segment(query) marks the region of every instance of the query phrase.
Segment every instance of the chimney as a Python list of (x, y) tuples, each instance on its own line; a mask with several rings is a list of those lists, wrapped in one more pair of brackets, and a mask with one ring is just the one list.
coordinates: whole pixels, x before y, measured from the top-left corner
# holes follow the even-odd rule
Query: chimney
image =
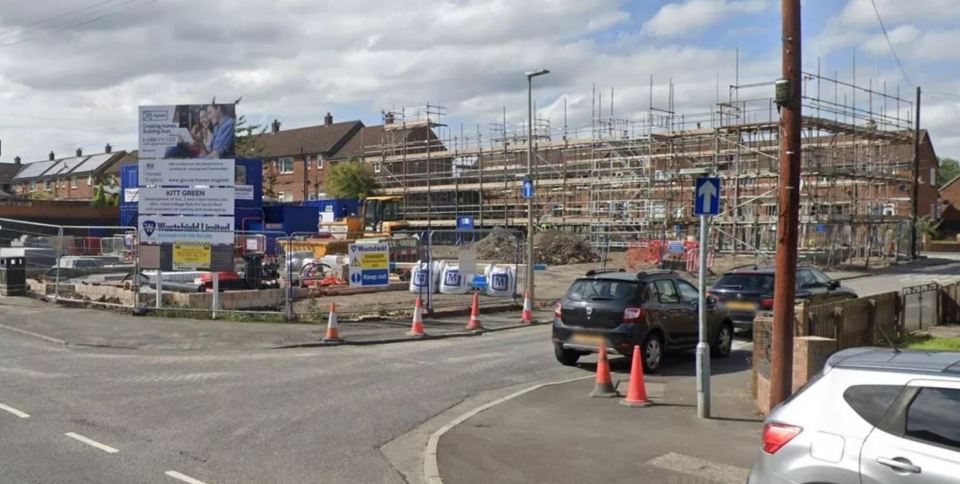
[(21, 164), (21, 158), (18, 156), (17, 155), (14, 159), (14, 164), (18, 166)]
[(83, 156), (82, 152), (82, 148), (77, 148), (76, 151), (76, 157), (81, 157)]
[(111, 144), (107, 143), (104, 148), (106, 154), (107, 153), (112, 153), (112, 148)]
[(331, 113), (327, 112), (324, 118), (324, 126), (329, 126), (333, 124), (333, 117)]
[(55, 153), (52, 151), (51, 150), (48, 156), (48, 157), (50, 161), (54, 161), (55, 159)]
[(276, 119), (275, 118), (271, 124), (271, 130), (273, 134), (277, 134), (280, 130), (281, 123)]

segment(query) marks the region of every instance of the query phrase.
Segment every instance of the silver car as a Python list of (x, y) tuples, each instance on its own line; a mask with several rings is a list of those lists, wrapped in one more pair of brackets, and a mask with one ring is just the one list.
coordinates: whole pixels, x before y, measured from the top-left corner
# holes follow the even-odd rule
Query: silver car
[(760, 461), (751, 472), (748, 484), (799, 484), (822, 483), (851, 484), (943, 484), (960, 482), (960, 352), (934, 352), (900, 351), (877, 348), (855, 348), (839, 352), (830, 357), (824, 370), (801, 390), (771, 412), (765, 423)]

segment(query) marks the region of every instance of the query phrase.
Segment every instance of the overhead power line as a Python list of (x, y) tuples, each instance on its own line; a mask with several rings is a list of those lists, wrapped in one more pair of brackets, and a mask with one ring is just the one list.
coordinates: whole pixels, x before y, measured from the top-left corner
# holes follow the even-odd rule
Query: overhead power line
[(33, 39), (41, 34), (53, 31), (61, 31), (68, 30), (92, 23), (104, 18), (115, 15), (124, 10), (135, 7), (140, 7), (156, 1), (157, 0), (128, 0), (119, 4), (110, 5), (108, 9), (102, 10), (92, 17), (83, 18), (85, 15), (80, 15), (70, 23), (59, 25), (45, 29), (35, 30), (16, 36), (8, 42), (0, 43), (0, 48), (10, 47)]
[(897, 64), (902, 75), (909, 86), (913, 87), (914, 85), (907, 74), (893, 45), (883, 21), (879, 10), (875, 0), (870, 0), (881, 30), (885, 38), (893, 57)]
[(96, 10), (103, 5), (111, 3), (116, 0), (102, 0), (102, 1), (71, 10), (62, 13), (38, 20), (22, 26), (22, 28), (13, 28), (0, 32), (0, 38), (12, 34), (23, 34), (25, 29), (33, 29), (40, 26), (52, 23), (59, 19), (74, 15), (86, 15), (85, 11), (90, 10)]

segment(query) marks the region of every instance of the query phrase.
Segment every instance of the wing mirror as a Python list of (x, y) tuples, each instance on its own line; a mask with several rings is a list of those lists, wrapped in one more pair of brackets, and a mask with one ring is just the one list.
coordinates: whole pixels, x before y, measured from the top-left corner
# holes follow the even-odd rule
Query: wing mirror
[(834, 290), (839, 288), (840, 286), (840, 282), (835, 280), (831, 280), (828, 284), (829, 289)]

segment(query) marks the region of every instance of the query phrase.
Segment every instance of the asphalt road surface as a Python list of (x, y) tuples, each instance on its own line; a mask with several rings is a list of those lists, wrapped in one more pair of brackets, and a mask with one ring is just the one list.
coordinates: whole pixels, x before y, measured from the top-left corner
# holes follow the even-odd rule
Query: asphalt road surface
[(379, 450), (381, 446), (473, 394), (523, 383), (582, 376), (583, 371), (559, 366), (553, 358), (548, 325), (470, 338), (419, 342), (381, 346), (203, 352), (97, 349), (58, 346), (4, 331), (0, 342), (0, 482), (60, 483), (201, 482), (262, 482), (281, 483), (324, 482), (403, 483), (403, 478)]
[(914, 286), (936, 282), (946, 284), (960, 280), (960, 262), (920, 267), (892, 268), (884, 274), (847, 280), (841, 283), (855, 290), (861, 296), (867, 296), (892, 291), (898, 291), (904, 287)]

